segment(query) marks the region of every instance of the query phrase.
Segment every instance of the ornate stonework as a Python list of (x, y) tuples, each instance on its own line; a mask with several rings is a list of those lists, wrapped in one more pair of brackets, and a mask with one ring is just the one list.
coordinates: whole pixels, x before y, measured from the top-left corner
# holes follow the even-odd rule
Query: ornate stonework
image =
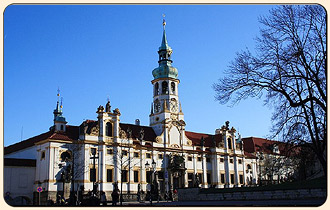
[(187, 139), (187, 144), (188, 146), (192, 146), (192, 141), (189, 139)]
[(125, 131), (119, 128), (119, 137), (122, 139), (127, 139), (127, 136)]
[(91, 129), (90, 135), (93, 136), (98, 136), (99, 134), (99, 125), (97, 125)]
[(172, 148), (180, 148), (180, 146), (176, 144), (173, 144), (169, 146)]
[(162, 143), (162, 138), (159, 136), (157, 136), (155, 140), (156, 140), (157, 143)]

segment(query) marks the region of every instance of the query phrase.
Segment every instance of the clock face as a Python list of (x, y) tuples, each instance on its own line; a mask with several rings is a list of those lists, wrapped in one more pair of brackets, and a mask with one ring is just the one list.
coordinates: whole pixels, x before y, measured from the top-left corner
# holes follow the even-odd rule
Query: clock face
[(155, 112), (160, 112), (161, 106), (159, 101), (156, 101), (154, 105), (154, 108)]
[(177, 103), (175, 100), (172, 100), (171, 103), (171, 111), (173, 112), (177, 112), (178, 108)]

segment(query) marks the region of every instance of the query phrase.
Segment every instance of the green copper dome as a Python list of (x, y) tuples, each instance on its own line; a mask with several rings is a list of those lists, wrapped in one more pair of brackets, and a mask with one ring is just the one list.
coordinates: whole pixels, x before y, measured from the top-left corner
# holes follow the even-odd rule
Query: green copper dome
[(178, 75), (178, 70), (174, 67), (170, 65), (165, 65), (161, 66), (161, 64), (159, 67), (155, 68), (152, 72), (154, 79), (163, 78), (170, 78), (177, 79)]
[(152, 72), (154, 79), (163, 78), (170, 78), (177, 79), (178, 75), (178, 70), (174, 67), (172, 65), (171, 55), (173, 51), (172, 50), (170, 46), (168, 44), (165, 31), (165, 20), (163, 23), (164, 28), (163, 33), (161, 45), (159, 48), (158, 55), (159, 53), (159, 59), (158, 64), (159, 62), (159, 67), (155, 68)]

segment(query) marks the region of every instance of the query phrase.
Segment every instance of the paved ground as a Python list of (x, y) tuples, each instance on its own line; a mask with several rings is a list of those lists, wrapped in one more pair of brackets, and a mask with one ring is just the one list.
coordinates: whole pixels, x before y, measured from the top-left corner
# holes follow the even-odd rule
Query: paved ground
[[(316, 199), (314, 200), (274, 200), (244, 201), (178, 201), (172, 202), (160, 201), (159, 203), (155, 202), (153, 202), (152, 206), (207, 206), (214, 206), (212, 207), (221, 206), (275, 206), (321, 206), (326, 201), (324, 200), (320, 200)], [(149, 202), (142, 203), (136, 202), (124, 202), (123, 205), (126, 206), (150, 206)]]

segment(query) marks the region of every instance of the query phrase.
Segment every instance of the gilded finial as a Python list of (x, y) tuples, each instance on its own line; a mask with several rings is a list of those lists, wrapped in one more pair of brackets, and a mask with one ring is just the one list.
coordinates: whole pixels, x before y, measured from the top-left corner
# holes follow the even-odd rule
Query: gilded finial
[(63, 97), (61, 97), (61, 101), (60, 106), (61, 110), (63, 108), (63, 104), (62, 106), (63, 102)]
[(164, 30), (165, 30), (166, 23), (165, 18), (165, 14), (162, 14), (163, 18), (163, 24), (162, 22), (163, 26)]

